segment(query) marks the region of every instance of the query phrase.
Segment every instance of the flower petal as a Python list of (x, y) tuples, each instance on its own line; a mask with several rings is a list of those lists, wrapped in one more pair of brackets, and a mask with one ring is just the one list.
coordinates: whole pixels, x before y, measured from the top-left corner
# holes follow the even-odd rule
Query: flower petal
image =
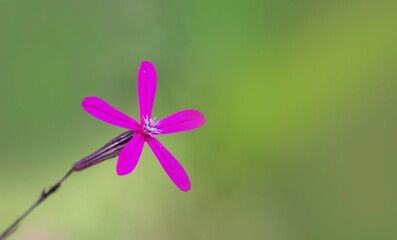
[(183, 168), (180, 164), (158, 140), (153, 137), (146, 136), (146, 140), (152, 150), (162, 166), (165, 171), (177, 187), (182, 190), (186, 192), (190, 190), (191, 186), (189, 179), (187, 174)]
[(140, 124), (130, 117), (121, 112), (114, 108), (104, 101), (99, 98), (95, 97), (87, 97), (82, 101), (82, 106), (88, 113), (101, 120), (113, 125), (136, 131), (140, 129)]
[(142, 61), (138, 74), (138, 97), (140, 113), (140, 119), (143, 124), (145, 117), (151, 118), (151, 116), (155, 95), (156, 91), (157, 79), (156, 72), (154, 68), (153, 64), (147, 61)]
[(117, 174), (120, 175), (125, 175), (130, 173), (133, 171), (137, 164), (143, 149), (145, 139), (143, 135), (139, 133), (137, 133), (128, 143), (122, 150), (119, 155), (117, 165)]
[(200, 112), (196, 110), (184, 110), (179, 112), (178, 112), (171, 115), (161, 120), (157, 123), (156, 128), (162, 131), (161, 134), (167, 134), (184, 131), (192, 130), (200, 127), (205, 123), (205, 119), (204, 115)]

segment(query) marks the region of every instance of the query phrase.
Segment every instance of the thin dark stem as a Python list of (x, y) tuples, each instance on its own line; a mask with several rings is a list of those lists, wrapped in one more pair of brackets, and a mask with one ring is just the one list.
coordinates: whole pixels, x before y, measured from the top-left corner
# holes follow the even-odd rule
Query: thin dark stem
[(58, 189), (62, 183), (64, 181), (75, 171), (80, 171), (84, 169), (99, 163), (105, 160), (118, 156), (118, 155), (122, 149), (136, 133), (132, 131), (128, 131), (120, 135), (92, 154), (83, 159), (78, 162), (56, 183), (50, 187), (47, 192), (44, 188), (38, 200), (25, 212), (12, 224), (8, 227), (0, 237), (0, 240), (2, 240), (6, 238), (16, 231), (21, 221), (41, 203), (48, 197)]
[(57, 190), (63, 181), (67, 179), (71, 174), (74, 171), (72, 167), (67, 173), (67, 174), (56, 183), (52, 186), (51, 186), (47, 192), (44, 188), (38, 200), (24, 213), (0, 236), (0, 240), (4, 239), (13, 233), (17, 228), (20, 222), (32, 211), (49, 196)]

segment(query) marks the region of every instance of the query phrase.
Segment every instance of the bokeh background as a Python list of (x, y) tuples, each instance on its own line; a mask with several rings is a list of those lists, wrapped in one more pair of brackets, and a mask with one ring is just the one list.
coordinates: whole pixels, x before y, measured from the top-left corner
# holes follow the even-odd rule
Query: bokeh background
[(274, 240), (345, 239), (397, 239), (396, 139), (397, 109), (397, 1), (313, 1), (268, 0), (254, 1), (126, 1), (100, 1), (78, 0), (60, 1), (0, 0), (0, 225), (1, 231), (35, 201), (42, 189), (56, 182), (74, 163), (97, 149), (124, 130), (96, 119), (81, 109), (81, 101), (88, 96), (100, 97), (118, 109), (138, 119), (136, 77), (140, 62), (146, 60), (153, 62), (158, 73), (158, 86), (153, 115), (161, 118), (180, 110), (191, 108), (201, 110), (208, 121), (202, 128), (193, 131), (158, 137), (179, 160), (190, 176), (193, 188), (187, 193), (178, 190), (169, 179), (146, 144), (136, 171), (121, 178), (115, 172), (116, 158), (73, 175), (62, 186), (60, 190), (26, 218), (18, 231), (10, 239), (100, 240), (111, 239), (270, 239)]

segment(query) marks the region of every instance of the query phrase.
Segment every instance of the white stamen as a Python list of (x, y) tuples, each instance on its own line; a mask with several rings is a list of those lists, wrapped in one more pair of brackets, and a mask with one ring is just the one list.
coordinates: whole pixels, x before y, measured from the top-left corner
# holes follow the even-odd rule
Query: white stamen
[(141, 127), (143, 127), (143, 131), (144, 133), (153, 137), (156, 134), (161, 134), (162, 130), (158, 129), (155, 126), (159, 123), (155, 121), (156, 117), (155, 117), (152, 119), (148, 118), (147, 114), (145, 119), (144, 117), (144, 125)]

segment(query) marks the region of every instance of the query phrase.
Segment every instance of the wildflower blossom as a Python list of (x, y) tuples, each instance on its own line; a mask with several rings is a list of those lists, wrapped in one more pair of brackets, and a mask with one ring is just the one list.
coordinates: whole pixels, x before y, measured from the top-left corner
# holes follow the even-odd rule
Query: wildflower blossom
[(121, 151), (118, 158), (117, 167), (117, 175), (125, 175), (131, 173), (136, 166), (140, 157), (145, 142), (147, 142), (167, 174), (179, 189), (183, 191), (190, 191), (191, 185), (187, 174), (175, 157), (154, 137), (157, 135), (169, 134), (178, 132), (191, 130), (200, 127), (206, 122), (203, 114), (196, 110), (184, 110), (173, 114), (159, 121), (152, 117), (152, 111), (155, 95), (157, 82), (157, 78), (155, 70), (151, 62), (142, 62), (138, 74), (138, 97), (140, 113), (140, 123), (109, 105), (104, 101), (96, 97), (88, 97), (83, 100), (82, 106), (88, 113), (101, 120), (114, 125), (137, 132)]

